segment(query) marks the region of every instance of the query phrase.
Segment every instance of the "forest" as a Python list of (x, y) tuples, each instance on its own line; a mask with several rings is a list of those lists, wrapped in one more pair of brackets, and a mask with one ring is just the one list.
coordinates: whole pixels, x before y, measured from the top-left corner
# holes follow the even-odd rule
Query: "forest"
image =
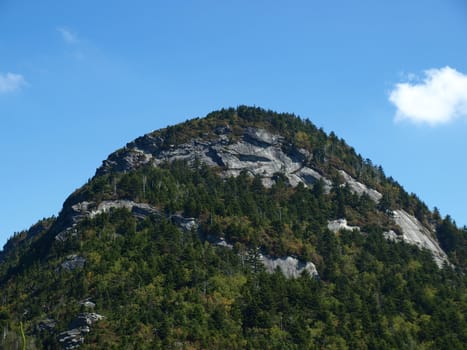
[[(327, 135), (308, 121), (256, 108), (240, 107), (234, 110), (223, 110), (155, 133), (165, 137), (161, 148), (180, 143), (229, 122), (237, 138), (246, 126), (269, 128), (285, 136), (290, 148), (305, 147), (315, 154), (312, 165), (334, 180), (329, 192), (320, 180), (312, 186), (291, 186), (279, 171), (270, 189), (264, 186), (260, 177), (243, 172), (237, 177), (222, 178), (217, 169), (198, 162), (192, 164), (182, 161), (168, 162), (156, 167), (147, 165), (130, 172), (116, 172), (96, 175), (68, 198), (60, 216), (42, 220), (27, 231), (16, 234), (9, 240), (0, 256), (0, 328), (3, 332), (0, 348), (12, 349), (60, 349), (59, 333), (67, 328), (77, 314), (87, 311), (82, 300), (93, 301), (93, 311), (104, 317), (93, 325), (79, 349), (464, 349), (467, 342), (467, 237), (465, 229), (458, 228), (449, 216), (442, 218), (437, 210), (431, 211), (415, 194), (407, 194), (400, 185), (334, 135)], [(402, 207), (422, 222), (436, 227), (437, 237), (453, 265), (438, 268), (429, 252), (408, 244), (386, 240), (382, 233), (391, 229), (399, 231), (387, 211)], [(126, 200), (145, 204), (154, 209), (152, 214), (139, 216), (126, 208), (115, 208), (80, 220), (66, 241), (55, 239), (67, 218), (67, 209), (77, 203), (97, 203), (114, 200)], [(290, 256), (315, 263), (319, 276), (305, 274), (288, 280), (280, 270), (268, 274), (259, 260), (259, 253), (274, 257)], [(384, 194), (377, 204), (367, 196), (355, 194), (338, 176), (339, 167)], [(343, 218), (362, 229), (333, 232), (328, 229), (328, 220)], [(182, 229), (173, 217), (191, 218), (198, 224), (190, 230)], [(70, 256), (81, 257), (85, 263), (71, 270), (62, 265)], [(213, 244), (213, 238), (226, 240), (230, 247)], [(40, 327), (46, 320), (54, 320), (54, 327)]]

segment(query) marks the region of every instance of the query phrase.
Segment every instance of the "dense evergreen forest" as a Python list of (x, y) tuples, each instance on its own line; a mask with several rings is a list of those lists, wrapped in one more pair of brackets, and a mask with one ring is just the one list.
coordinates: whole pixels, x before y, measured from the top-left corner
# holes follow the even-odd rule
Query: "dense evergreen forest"
[[(163, 150), (196, 137), (211, 138), (216, 128), (230, 126), (232, 139), (240, 138), (245, 127), (263, 128), (284, 136), (287, 151), (305, 147), (313, 155), (309, 164), (333, 181), (329, 190), (322, 180), (311, 186), (300, 185), (293, 187), (279, 171), (271, 187), (265, 187), (260, 177), (243, 172), (237, 177), (221, 177), (219, 168), (183, 161), (165, 162), (156, 167), (149, 164), (127, 172), (99, 172), (68, 198), (59, 216), (42, 220), (27, 231), (16, 234), (9, 240), (0, 256), (0, 349), (61, 349), (60, 335), (78, 314), (89, 311), (84, 301), (92, 301), (91, 311), (104, 317), (93, 325), (79, 349), (465, 349), (467, 342), (467, 232), (456, 226), (450, 217), (441, 218), (437, 210), (430, 211), (416, 195), (406, 193), (400, 185), (334, 135), (327, 135), (308, 121), (289, 114), (280, 114), (258, 108), (241, 107), (212, 113), (206, 117), (154, 132), (151, 137), (160, 137), (159, 149)], [(453, 264), (438, 268), (429, 252), (410, 244), (384, 239), (383, 232), (390, 230), (399, 231), (388, 212), (401, 207), (437, 231), (437, 238)], [(71, 205), (125, 200), (147, 205), (152, 211), (139, 216), (127, 208), (114, 208), (80, 219), (64, 240), (55, 238), (68, 224)], [(275, 257), (290, 256), (315, 263), (319, 275), (304, 273), (297, 278), (286, 278), (280, 270), (269, 274), (259, 260), (260, 254)], [(343, 183), (336, 169), (342, 169), (360, 181), (382, 193), (382, 199), (377, 203), (365, 195), (358, 195)], [(343, 218), (362, 229), (331, 232), (328, 228), (328, 220)], [(197, 222), (190, 228), (181, 228), (177, 217)], [(64, 261), (79, 261), (71, 268)], [(211, 243), (221, 239), (229, 246)]]

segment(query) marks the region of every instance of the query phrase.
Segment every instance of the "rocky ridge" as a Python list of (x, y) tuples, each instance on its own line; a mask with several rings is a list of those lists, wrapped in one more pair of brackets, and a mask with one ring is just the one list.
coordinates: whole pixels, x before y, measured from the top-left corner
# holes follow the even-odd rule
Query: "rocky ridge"
[(438, 266), (441, 268), (445, 263), (449, 265), (449, 262), (446, 254), (440, 246), (434, 236), (434, 233), (429, 229), (421, 224), (419, 220), (403, 210), (395, 210), (393, 213), (393, 217), (396, 224), (402, 229), (402, 236), (397, 235), (394, 231), (385, 232), (385, 237), (394, 241), (403, 241), (409, 244), (415, 245), (422, 249), (426, 249), (431, 252), (434, 259)]
[(342, 219), (333, 220), (329, 220), (327, 226), (329, 230), (335, 233), (341, 230), (348, 230), (350, 231), (355, 230), (360, 231), (360, 227), (356, 226), (349, 226), (346, 219), (342, 218)]
[(305, 186), (310, 185), (321, 179), (329, 190), (331, 181), (312, 168), (306, 166), (306, 161), (312, 157), (306, 149), (298, 149), (289, 154), (284, 152), (284, 139), (280, 136), (261, 129), (248, 128), (240, 140), (231, 142), (228, 136), (229, 129), (221, 130), (224, 133), (209, 141), (198, 139), (165, 149), (158, 148), (162, 140), (149, 135), (143, 137), (129, 144), (123, 150), (112, 155), (104, 162), (102, 167), (98, 169), (97, 174), (103, 174), (115, 171), (127, 172), (147, 164), (158, 165), (164, 162), (171, 162), (177, 160), (183, 160), (189, 162), (199, 161), (211, 166), (216, 166), (222, 169), (221, 173), (224, 177), (237, 176), (243, 171), (247, 171), (250, 175), (257, 175), (261, 177), (264, 185), (269, 188), (273, 183), (272, 177), (277, 173), (281, 173), (285, 175), (293, 187), (302, 182)]
[[(161, 136), (146, 135), (130, 143), (123, 149), (111, 155), (97, 171), (97, 175), (113, 172), (127, 172), (148, 164), (157, 166), (165, 162), (172, 162), (176, 160), (182, 160), (191, 163), (198, 161), (220, 169), (222, 177), (238, 176), (243, 170), (253, 176), (260, 176), (265, 187), (271, 187), (274, 182), (274, 176), (278, 173), (283, 174), (293, 188), (301, 182), (305, 187), (312, 186), (318, 181), (322, 181), (325, 191), (329, 192), (332, 186), (332, 181), (324, 176), (321, 172), (309, 166), (312, 155), (305, 149), (288, 149), (283, 137), (263, 129), (250, 127), (246, 129), (239, 139), (232, 139), (230, 127), (216, 128), (215, 136), (204, 139), (196, 138), (176, 146), (162, 147), (164, 140)], [(440, 266), (447, 261), (447, 255), (440, 247), (430, 229), (423, 226), (417, 219), (401, 210), (396, 210), (392, 221), (402, 228), (403, 236), (396, 239), (430, 250), (436, 262)], [(338, 173), (352, 192), (360, 196), (364, 194), (377, 204), (381, 200), (382, 194), (355, 179), (343, 170), (339, 168)], [(348, 226), (344, 217), (337, 220), (330, 220), (328, 227), (332, 231), (336, 232), (342, 229), (360, 229), (354, 226)], [(146, 210), (145, 206), (122, 202), (122, 206)], [(91, 213), (98, 213), (105, 209), (105, 203)], [(394, 235), (387, 233), (384, 237), (394, 240)]]
[(69, 325), (69, 329), (60, 333), (58, 336), (58, 340), (63, 350), (70, 350), (79, 348), (83, 344), (85, 340), (86, 335), (91, 332), (91, 327), (97, 322), (105, 318), (103, 316), (93, 312), (85, 312), (76, 316)]
[[(319, 310), (316, 319), (311, 319), (306, 328), (320, 323), (324, 314), (339, 312), (338, 319), (349, 319), (347, 327), (334, 344), (324, 337), (320, 344), (339, 345), (348, 333), (357, 335), (347, 342), (348, 348), (360, 343), (358, 332), (369, 325), (359, 315), (378, 315), (386, 309), (394, 309), (362, 343), (368, 347), (404, 347), (405, 334), (387, 334), (378, 331), (400, 323), (402, 330), (411, 329), (415, 347), (434, 343), (418, 337), (420, 332), (443, 329), (444, 318), (426, 326), (425, 321), (449, 311), (450, 319), (460, 318), (465, 305), (457, 303), (463, 287), (452, 277), (464, 267), (454, 242), (457, 232), (415, 196), (410, 194), (369, 160), (363, 160), (344, 140), (304, 126), (242, 114), (227, 117), (215, 115), (144, 135), (108, 157), (93, 179), (70, 195), (58, 217), (46, 219), (12, 238), (5, 253), (0, 251), (0, 269), (6, 271), (3, 297), (11, 306), (7, 314), (0, 312), (0, 324), (9, 316), (9, 343), (21, 344), (21, 335), (14, 332), (15, 325), (23, 319), (27, 337), (36, 338), (38, 346), (74, 349), (81, 347), (141, 346), (154, 348), (195, 347), (199, 344), (211, 344), (211, 338), (192, 338), (204, 319), (211, 321), (202, 330), (220, 340), (231, 334), (242, 341), (232, 347), (241, 348), (245, 344), (257, 344), (258, 334), (247, 340), (241, 338), (264, 322), (250, 317), (260, 303), (271, 322), (274, 333), (265, 333), (261, 344), (267, 344), (279, 330), (290, 339), (299, 339), (294, 329), (303, 330), (303, 321)], [(219, 314), (242, 329), (217, 332)], [(298, 348), (306, 348), (316, 331), (312, 328)], [(170, 336), (166, 330), (181, 329), (187, 337)], [(439, 268), (456, 267), (451, 271), (437, 271), (435, 264), (430, 264), (428, 251)], [(207, 347), (224, 348), (233, 343), (233, 339)], [(232, 304), (242, 313), (229, 314)], [(451, 264), (441, 246), (446, 249), (456, 266)], [(192, 311), (203, 316), (193, 322)], [(15, 297), (18, 290), (23, 294), (21, 302)], [(188, 315), (175, 321), (171, 315)], [(95, 327), (103, 314), (107, 320)], [(460, 327), (452, 330), (451, 334), (461, 334)], [(132, 329), (139, 321), (144, 327)], [(446, 348), (440, 341), (435, 348)], [(6, 343), (4, 332), (0, 348)], [(289, 315), (300, 315), (294, 321)], [(419, 255), (416, 248), (427, 252)], [(403, 303), (407, 308), (395, 309)], [(260, 187), (260, 180), (268, 189)]]
[[(65, 241), (74, 234), (77, 234), (76, 225), (85, 218), (92, 218), (100, 214), (107, 212), (112, 209), (128, 209), (137, 219), (143, 219), (149, 215), (155, 215), (159, 217), (165, 217), (158, 209), (144, 203), (138, 203), (127, 200), (117, 200), (113, 201), (107, 200), (100, 203), (89, 202), (85, 201), (72, 205), (71, 223), (73, 222), (72, 226), (66, 228), (54, 238), (60, 241)], [(273, 273), (278, 266), (286, 278), (298, 278), (303, 271), (307, 271), (312, 276), (318, 277), (317, 269), (313, 263), (301, 261), (294, 257), (289, 256), (276, 258), (260, 254), (259, 259), (269, 273)], [(233, 245), (222, 238), (221, 239), (209, 236), (205, 238), (203, 233), (198, 231), (199, 225), (195, 218), (188, 218), (175, 214), (167, 218), (178, 227), (183, 231), (188, 232), (196, 231), (201, 239), (205, 239), (212, 244), (232, 250)], [(70, 271), (77, 269), (82, 268), (86, 262), (86, 258), (71, 253), (61, 265), (63, 269)]]

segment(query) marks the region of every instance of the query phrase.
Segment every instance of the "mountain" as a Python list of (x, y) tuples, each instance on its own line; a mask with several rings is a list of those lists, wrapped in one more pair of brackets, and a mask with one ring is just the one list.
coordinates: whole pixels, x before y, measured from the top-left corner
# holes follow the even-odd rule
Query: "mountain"
[(2, 296), (0, 307), (1, 348), (7, 349), (108, 349), (462, 349), (467, 342), (466, 300), (467, 234), (456, 226), (450, 217), (441, 218), (437, 210), (431, 211), (415, 194), (409, 194), (396, 182), (333, 133), (328, 135), (306, 119), (253, 107), (241, 106), (219, 111), (144, 135), (111, 154), (88, 182), (67, 198), (59, 215), (40, 221), (27, 230), (11, 237), (0, 253), (0, 288)]

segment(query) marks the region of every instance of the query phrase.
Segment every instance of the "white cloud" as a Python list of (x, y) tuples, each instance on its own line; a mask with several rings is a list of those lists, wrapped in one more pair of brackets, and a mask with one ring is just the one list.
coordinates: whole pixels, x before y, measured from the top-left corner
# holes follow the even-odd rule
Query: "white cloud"
[(78, 42), (78, 38), (76, 34), (74, 33), (69, 29), (65, 27), (58, 27), (57, 30), (61, 35), (63, 40), (68, 44), (74, 44)]
[(448, 66), (442, 68), (426, 70), (424, 78), (420, 80), (415, 78), (411, 73), (409, 82), (396, 84), (395, 88), (390, 93), (389, 100), (395, 105), (397, 109), (395, 117), (396, 121), (408, 120), (415, 123), (425, 123), (432, 125), (447, 123), (459, 117), (467, 117), (467, 76)]
[(19, 74), (10, 73), (2, 74), (0, 72), (0, 94), (2, 94), (12, 92), (18, 90), (23, 86), (27, 84), (23, 76)]

